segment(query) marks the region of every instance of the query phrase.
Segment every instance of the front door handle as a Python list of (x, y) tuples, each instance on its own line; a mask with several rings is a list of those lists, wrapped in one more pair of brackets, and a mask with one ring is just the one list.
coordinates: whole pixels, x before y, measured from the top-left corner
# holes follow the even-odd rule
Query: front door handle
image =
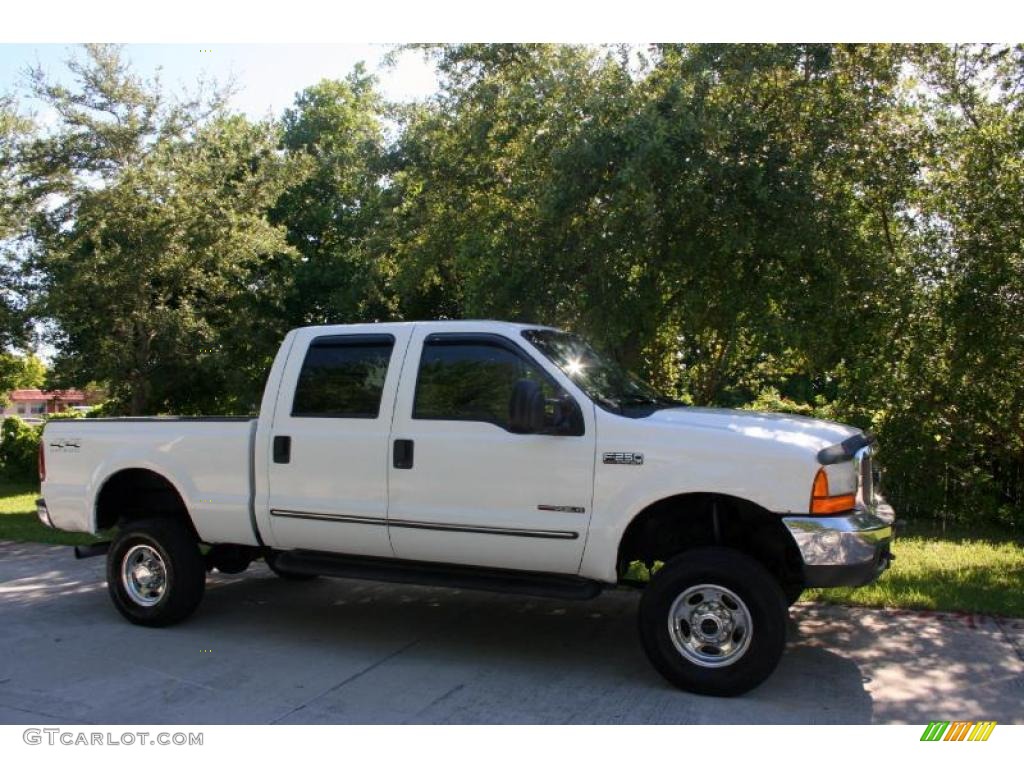
[(272, 453), (274, 462), (285, 464), (290, 463), (290, 456), (291, 440), (290, 436), (279, 436), (274, 436)]
[(413, 441), (409, 439), (395, 439), (393, 447), (393, 466), (397, 469), (410, 469), (413, 467), (414, 447)]

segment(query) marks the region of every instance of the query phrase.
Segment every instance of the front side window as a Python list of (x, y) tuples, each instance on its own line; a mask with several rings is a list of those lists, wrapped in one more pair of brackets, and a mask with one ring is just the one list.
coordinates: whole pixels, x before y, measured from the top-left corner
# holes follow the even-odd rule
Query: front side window
[(425, 340), (421, 357), (414, 400), (413, 419), (476, 421), (492, 423), (505, 429), (509, 429), (509, 404), (516, 381), (523, 379), (535, 380), (541, 387), (545, 398), (553, 401), (566, 395), (534, 364), (519, 353), (502, 343), (483, 340), (450, 340), (440, 336)]
[(677, 407), (684, 404), (660, 394), (653, 387), (622, 368), (612, 360), (599, 354), (585, 341), (577, 335), (549, 329), (532, 329), (523, 331), (523, 336), (602, 408), (616, 414), (633, 417), (643, 417), (663, 408)]
[(395, 340), (389, 335), (366, 335), (361, 336), (331, 336), (314, 339), (310, 344), (298, 378), (292, 412), (293, 417), (378, 418), (384, 384)]

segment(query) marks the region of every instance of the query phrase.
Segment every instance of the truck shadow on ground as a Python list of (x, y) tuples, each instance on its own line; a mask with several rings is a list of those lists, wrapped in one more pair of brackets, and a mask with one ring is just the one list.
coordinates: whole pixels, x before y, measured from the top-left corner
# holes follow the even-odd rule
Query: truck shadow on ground
[(366, 662), (343, 675), (280, 719), (286, 722), (449, 722), (662, 723), (871, 722), (872, 703), (857, 665), (829, 649), (791, 643), (778, 671), (763, 685), (740, 699), (711, 699), (681, 692), (667, 684), (648, 664), (636, 636), (636, 593), (614, 590), (592, 601), (575, 602), (422, 587), (324, 579), (307, 585), (250, 578), (210, 590), (199, 621), (215, 634), (225, 636), (256, 633), (282, 653), (294, 654), (327, 670), (336, 657), (362, 657)]

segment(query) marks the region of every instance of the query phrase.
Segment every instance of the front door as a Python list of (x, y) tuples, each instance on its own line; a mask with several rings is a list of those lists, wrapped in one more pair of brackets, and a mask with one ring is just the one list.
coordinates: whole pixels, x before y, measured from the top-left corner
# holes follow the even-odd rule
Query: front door
[(418, 326), (410, 344), (394, 415), (389, 468), (389, 533), (396, 556), (408, 559), (548, 572), (577, 573), (591, 512), (595, 442), (593, 411), (589, 403), (578, 403), (575, 434), (515, 434), (509, 428), (509, 401), (514, 384), (524, 378), (539, 382), (549, 403), (571, 397), (526, 350), (524, 341), (492, 333), (436, 332), (437, 326)]
[(411, 328), (391, 326), (385, 334), (365, 325), (357, 330), (307, 329), (297, 338), (282, 379), (267, 460), (269, 484), (269, 517), (275, 546), (283, 549), (298, 548), (381, 557), (392, 557), (386, 525), (387, 495), (388, 436), (401, 365)]

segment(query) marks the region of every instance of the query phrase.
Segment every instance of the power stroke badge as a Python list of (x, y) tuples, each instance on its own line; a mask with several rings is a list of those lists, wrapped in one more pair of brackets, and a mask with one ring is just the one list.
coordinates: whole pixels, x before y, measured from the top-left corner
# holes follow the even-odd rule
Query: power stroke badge
[(603, 454), (603, 464), (631, 465), (642, 465), (644, 461), (643, 453), (627, 452), (607, 452)]

